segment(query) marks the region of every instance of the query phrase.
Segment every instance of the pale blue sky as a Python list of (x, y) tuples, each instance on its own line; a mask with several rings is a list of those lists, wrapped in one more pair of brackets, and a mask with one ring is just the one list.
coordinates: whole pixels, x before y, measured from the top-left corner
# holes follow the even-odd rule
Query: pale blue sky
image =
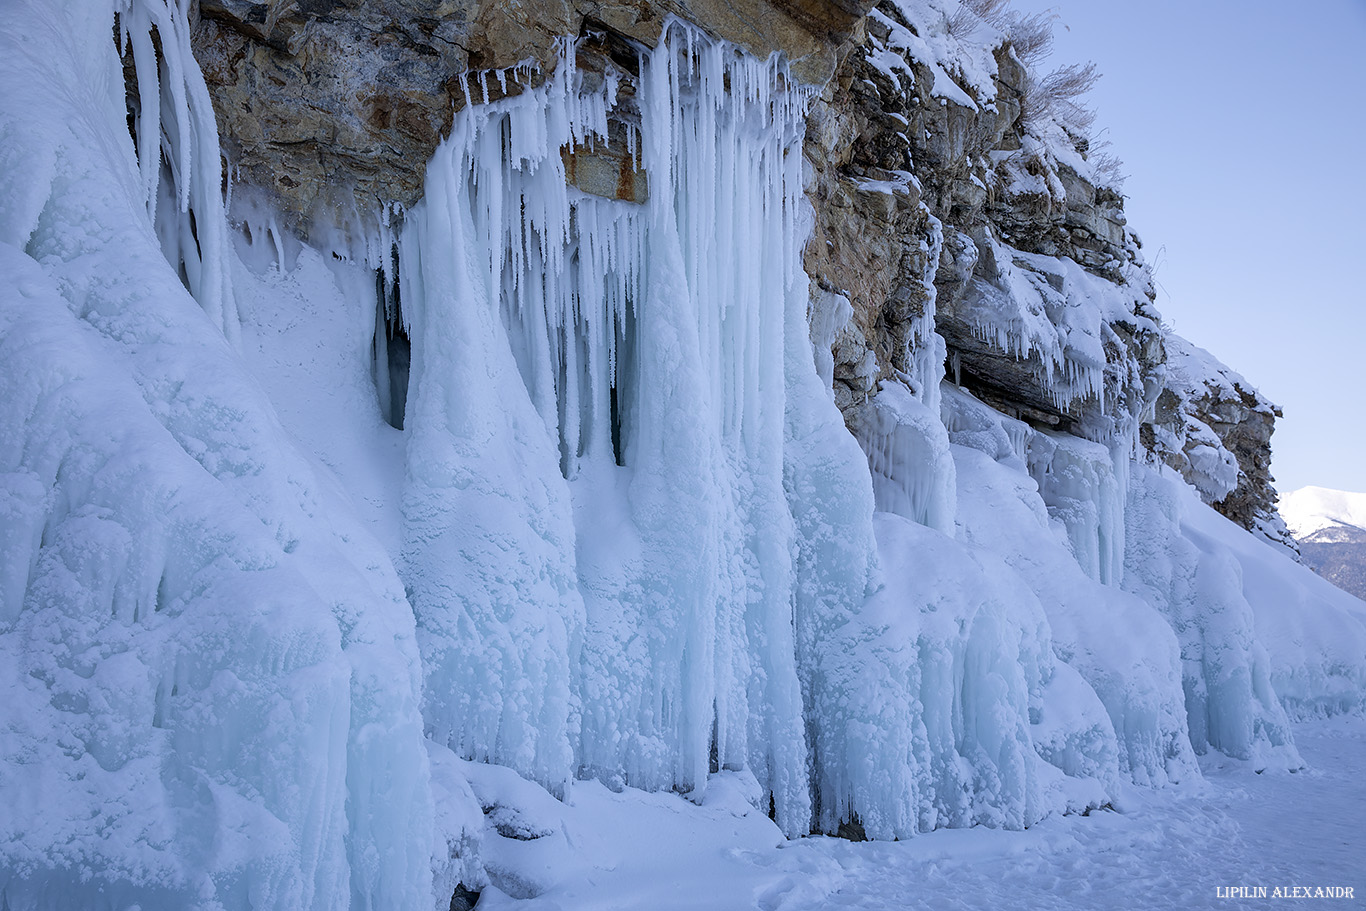
[(1177, 331), (1237, 370), (1285, 410), (1273, 440), (1273, 471), (1282, 494), (1308, 484), (1366, 492), (1366, 179), (1366, 0), (1242, 0), (1148, 0), (1139, 4), (1101, 0), (1015, 0), (1011, 7), (1026, 12), (1052, 10), (1058, 15), (1055, 50), (1046, 66), (1092, 60), (1104, 75), (1090, 96), (1099, 113), (1096, 126), (1124, 162), (1126, 210), (1159, 282), (1158, 308)]

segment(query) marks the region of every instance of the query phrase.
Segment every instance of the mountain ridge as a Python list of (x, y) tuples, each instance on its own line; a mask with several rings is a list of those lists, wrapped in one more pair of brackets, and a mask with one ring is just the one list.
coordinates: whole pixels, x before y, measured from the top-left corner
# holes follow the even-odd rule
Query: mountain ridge
[(1366, 493), (1340, 490), (1307, 485), (1288, 494), (1281, 501), (1281, 513), (1299, 545), (1302, 561), (1317, 573), (1340, 588), (1366, 601)]

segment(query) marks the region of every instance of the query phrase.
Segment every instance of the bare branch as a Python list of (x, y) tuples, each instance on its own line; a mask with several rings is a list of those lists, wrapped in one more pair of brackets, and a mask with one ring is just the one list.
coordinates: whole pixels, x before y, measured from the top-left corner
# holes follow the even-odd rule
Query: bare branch
[(1005, 20), (1010, 0), (960, 0), (960, 7), (948, 20), (948, 33), (955, 38), (965, 38), (980, 22), (1000, 26)]

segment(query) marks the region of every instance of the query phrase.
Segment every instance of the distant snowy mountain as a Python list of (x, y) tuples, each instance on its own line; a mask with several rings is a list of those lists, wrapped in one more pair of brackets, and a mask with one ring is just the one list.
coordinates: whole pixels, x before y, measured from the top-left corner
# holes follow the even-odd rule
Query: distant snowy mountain
[(1342, 491), (1312, 486), (1296, 490), (1282, 499), (1280, 512), (1300, 545), (1303, 562), (1332, 583), (1360, 598), (1366, 599), (1366, 493)]
[(1288, 526), (1297, 539), (1303, 539), (1318, 531), (1332, 527), (1346, 525), (1366, 530), (1366, 493), (1343, 491), (1307, 485), (1290, 493), (1281, 498), (1279, 509)]

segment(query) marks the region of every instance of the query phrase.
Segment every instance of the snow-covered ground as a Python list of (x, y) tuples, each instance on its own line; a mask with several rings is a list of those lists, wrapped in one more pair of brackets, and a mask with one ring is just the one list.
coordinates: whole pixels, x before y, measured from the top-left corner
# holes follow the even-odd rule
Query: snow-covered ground
[(784, 842), (776, 827), (732, 788), (698, 808), (679, 796), (628, 790), (615, 795), (593, 781), (576, 783), (563, 813), (563, 835), (577, 866), (557, 885), (530, 901), (514, 900), (492, 888), (482, 895), (478, 909), (579, 909), (763, 909), (767, 911), (836, 908), (884, 909), (1063, 908), (1232, 908), (1247, 901), (1228, 889), (1264, 887), (1271, 902), (1276, 888), (1351, 888), (1351, 897), (1335, 898), (1334, 907), (1366, 906), (1366, 845), (1359, 812), (1366, 803), (1366, 719), (1337, 718), (1294, 725), (1296, 742), (1309, 767), (1301, 772), (1254, 772), (1248, 765), (1217, 756), (1201, 761), (1205, 781), (1164, 791), (1130, 790), (1114, 811), (1049, 818), (1025, 831), (940, 830), (902, 842), (853, 842), (824, 836)]

